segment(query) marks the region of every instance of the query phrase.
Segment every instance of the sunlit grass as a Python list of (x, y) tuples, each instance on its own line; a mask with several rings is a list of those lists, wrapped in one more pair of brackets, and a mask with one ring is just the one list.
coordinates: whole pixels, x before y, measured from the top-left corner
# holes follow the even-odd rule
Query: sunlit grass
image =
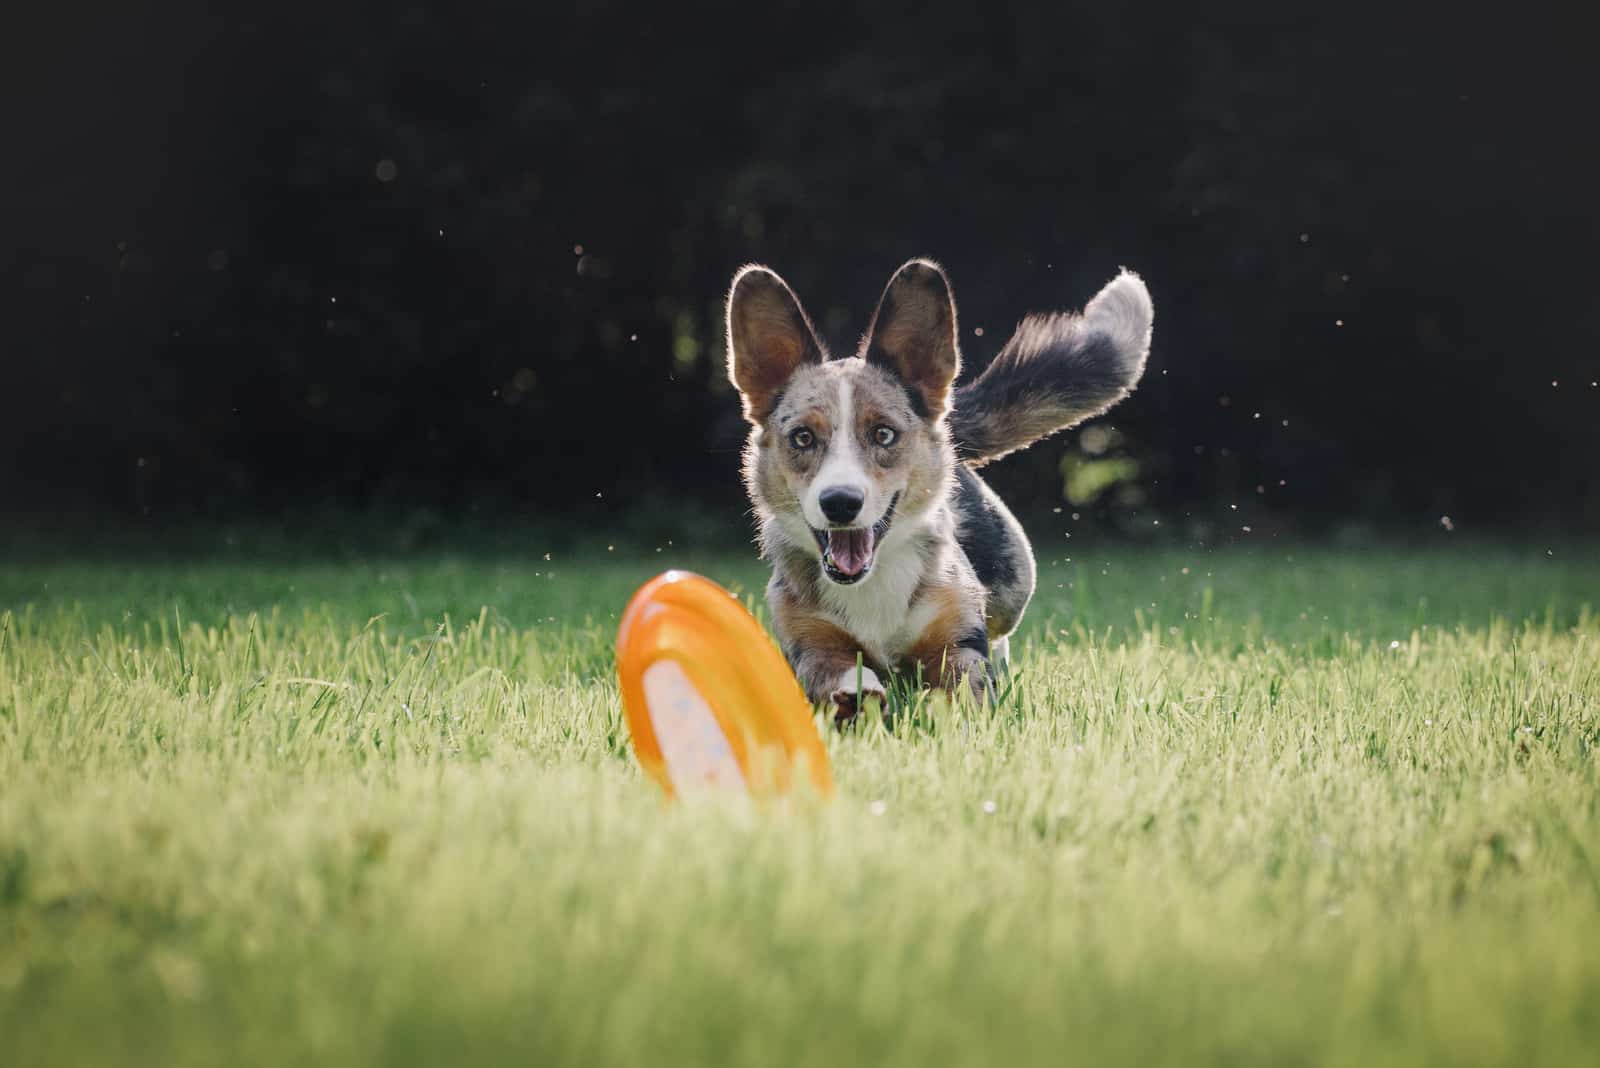
[[(1523, 551), (1138, 550), (1041, 553), (1041, 591), (1014, 651), (1017, 673), (1000, 707), (827, 735), (841, 796), (832, 806), (664, 805), (630, 760), (609, 645), (622, 603), (667, 555), (431, 556), (333, 564), (289, 560), (0, 565), (0, 1064), (460, 1063), (491, 1058), (590, 1064), (1418, 1063), (1587, 1063), (1600, 1044), (1600, 627), (1600, 563)], [(754, 598), (765, 577), (758, 564), (735, 556), (674, 557)]]

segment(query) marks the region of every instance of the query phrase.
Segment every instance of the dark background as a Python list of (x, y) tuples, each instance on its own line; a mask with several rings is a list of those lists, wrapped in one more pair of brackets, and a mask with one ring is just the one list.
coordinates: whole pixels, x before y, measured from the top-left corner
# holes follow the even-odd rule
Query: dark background
[[(492, 3), (435, 6), (403, 0), (366, 10), (324, 5), (70, 5), (9, 36), (3, 203), (0, 509), (34, 524), (114, 518), (149, 524), (318, 512), (610, 521), (688, 502), (737, 526), (738, 406), (724, 383), (720, 304), (731, 271), (756, 259), (786, 275), (836, 349), (849, 351), (891, 269), (913, 254), (941, 259), (957, 286), (968, 367), (982, 366), (1025, 311), (1079, 305), (1122, 264), (1144, 273), (1158, 306), (1152, 363), (1140, 392), (1105, 421), (1116, 435), (1064, 435), (995, 467), (994, 479), (1026, 515), (1061, 506), (1122, 530), (1227, 529), (1243, 520), (1306, 533), (1364, 527), (1593, 530), (1600, 515), (1600, 301), (1596, 39), (1586, 5), (1501, 7), (1233, 5), (1004, 5), (961, 2), (748, 5), (710, 12), (675, 5)], [(1101, 494), (1063, 501), (1066, 469), (1118, 459)]]

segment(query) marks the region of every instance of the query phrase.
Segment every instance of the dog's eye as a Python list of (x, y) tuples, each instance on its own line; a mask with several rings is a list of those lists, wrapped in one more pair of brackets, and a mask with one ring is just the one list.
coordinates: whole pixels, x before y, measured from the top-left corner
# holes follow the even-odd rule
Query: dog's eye
[(815, 436), (809, 428), (801, 427), (793, 431), (789, 437), (791, 445), (798, 450), (805, 450), (811, 448), (815, 443)]
[(873, 438), (877, 445), (885, 447), (893, 445), (898, 437), (898, 432), (893, 428), (886, 425), (880, 425), (873, 429)]

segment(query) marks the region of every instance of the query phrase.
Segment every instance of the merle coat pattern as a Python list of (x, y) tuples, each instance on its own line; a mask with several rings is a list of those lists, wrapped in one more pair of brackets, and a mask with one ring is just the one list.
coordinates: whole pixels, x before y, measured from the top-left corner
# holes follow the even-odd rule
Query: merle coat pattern
[(1124, 270), (1078, 313), (1029, 315), (982, 374), (954, 390), (961, 363), (956, 305), (944, 270), (929, 260), (911, 260), (892, 275), (856, 355), (837, 359), (828, 354), (796, 296), (776, 273), (754, 264), (736, 273), (727, 301), (729, 370), (751, 428), (744, 456), (744, 477), (759, 521), (762, 553), (775, 568), (766, 593), (776, 634), (807, 695), (848, 721), (870, 697), (882, 702), (885, 678), (895, 671), (919, 673), (926, 683), (984, 694), (1032, 595), (1037, 576), (1032, 551), (1021, 525), (976, 472), (981, 465), (1108, 409), (1134, 389), (1150, 345), (1153, 305), (1140, 277)]

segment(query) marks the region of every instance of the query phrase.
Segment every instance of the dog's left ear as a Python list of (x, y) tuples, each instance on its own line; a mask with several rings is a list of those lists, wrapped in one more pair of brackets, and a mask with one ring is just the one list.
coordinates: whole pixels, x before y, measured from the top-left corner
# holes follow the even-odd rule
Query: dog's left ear
[(951, 387), (960, 370), (957, 315), (949, 282), (942, 269), (930, 260), (915, 259), (900, 267), (889, 281), (869, 327), (863, 355), (867, 362), (887, 369), (906, 383), (926, 418), (937, 421), (948, 412)]

